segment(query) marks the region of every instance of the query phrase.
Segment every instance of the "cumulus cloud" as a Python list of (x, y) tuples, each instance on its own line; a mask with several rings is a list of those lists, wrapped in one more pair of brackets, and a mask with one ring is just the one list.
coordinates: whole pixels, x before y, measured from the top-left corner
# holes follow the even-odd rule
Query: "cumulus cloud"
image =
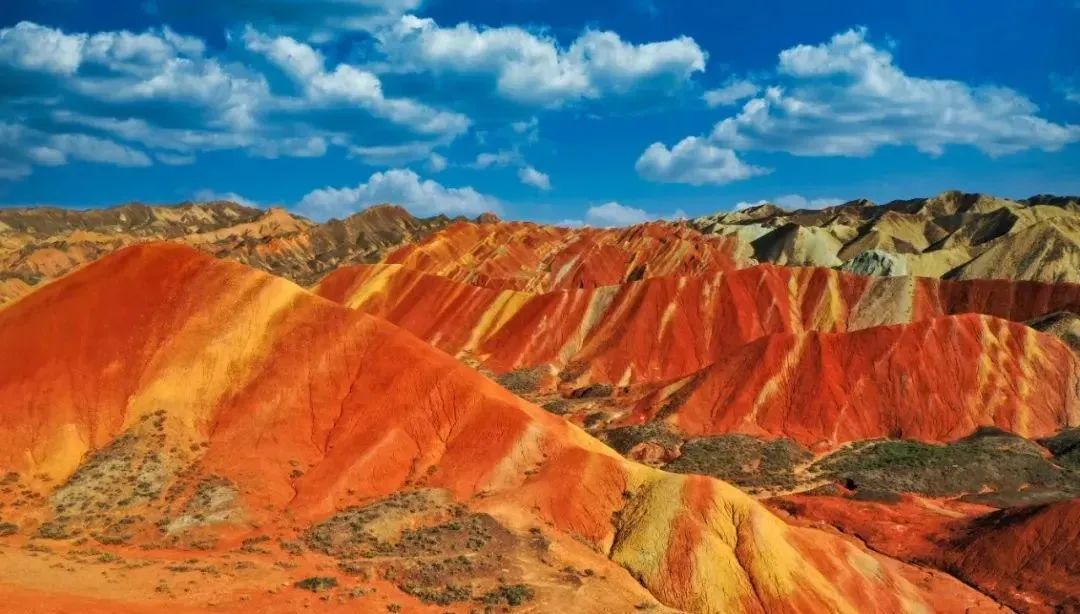
[(739, 113), (716, 124), (710, 137), (716, 145), (742, 151), (751, 149), (781, 151), (804, 156), (866, 156), (885, 145), (910, 145), (927, 154), (938, 155), (949, 145), (971, 145), (990, 155), (1002, 155), (1029, 149), (1055, 150), (1080, 139), (1080, 126), (1056, 124), (1037, 116), (1038, 109), (1029, 99), (1009, 88), (989, 85), (972, 86), (959, 81), (923, 78), (906, 75), (894, 62), (892, 54), (867, 42), (866, 29), (853, 29), (833, 36), (828, 42), (817, 45), (800, 45), (780, 52), (778, 70), (783, 83), (766, 89), (763, 95), (749, 100)]
[[(127, 165), (149, 163), (150, 157), (117, 140), (149, 148), (152, 156), (163, 163), (177, 165), (193, 163), (198, 152), (239, 149), (259, 158), (324, 156), (330, 146), (340, 146), (356, 156), (386, 165), (400, 165), (410, 151), (412, 160), (426, 158), (435, 146), (447, 144), (468, 130), (471, 120), (459, 113), (436, 108), (412, 99), (385, 95), (380, 78), (368, 70), (344, 63), (329, 69), (321, 50), (286, 36), (270, 37), (247, 27), (242, 38), (246, 50), (262, 55), (297, 86), (287, 93), (272, 91), (269, 78), (246, 63), (226, 60), (242, 50), (233, 45), (211, 58), (202, 39), (180, 34), (166, 27), (137, 32), (121, 31), (73, 33), (29, 22), (0, 29), (0, 78), (11, 78), (14, 83), (26, 83), (26, 75), (33, 75), (34, 88), (22, 104), (29, 117), (19, 121), (36, 129), (65, 135), (69, 124), (96, 132), (115, 147), (106, 146), (69, 155)], [(26, 162), (9, 163), (3, 178), (22, 178), (30, 172)], [(353, 140), (362, 135), (365, 142), (373, 132), (378, 142), (356, 145)], [(41, 160), (58, 159), (60, 154), (40, 151)], [(80, 148), (84, 142), (70, 140), (65, 149)]]
[(59, 77), (57, 88), (111, 103), (167, 101), (177, 105), (202, 108), (209, 113), (212, 121), (236, 127), (249, 127), (254, 123), (256, 109), (269, 98), (269, 89), (265, 79), (237, 65), (227, 65), (204, 56), (205, 46), (200, 39), (177, 34), (167, 27), (140, 33), (109, 31), (91, 34), (71, 33), (29, 22), (20, 22), (14, 26), (0, 30), (0, 65), (23, 71), (44, 73)]
[(358, 105), (374, 115), (408, 127), (420, 133), (456, 136), (466, 131), (470, 123), (469, 118), (457, 113), (439, 110), (407, 98), (389, 98), (384, 95), (381, 80), (374, 73), (346, 64), (339, 64), (331, 71), (326, 70), (324, 56), (312, 47), (286, 36), (271, 37), (249, 28), (244, 33), (245, 46), (250, 50), (264, 55), (295, 81), (305, 91), (304, 106), (348, 104)]
[(696, 185), (712, 184), (719, 185), (768, 173), (769, 169), (748, 164), (739, 159), (734, 150), (717, 147), (701, 137), (686, 137), (669, 150), (664, 144), (657, 142), (648, 147), (638, 160), (635, 167), (640, 176), (652, 181)]
[(586, 220), (589, 225), (602, 226), (626, 226), (641, 223), (655, 218), (643, 209), (625, 206), (617, 202), (610, 202), (591, 207), (586, 211)]
[(430, 19), (405, 15), (392, 26), (375, 32), (381, 47), (393, 65), (419, 71), (487, 75), (494, 79), (496, 92), (519, 103), (554, 107), (570, 102), (628, 93), (648, 83), (679, 84), (705, 69), (706, 55), (693, 39), (686, 37), (641, 44), (627, 43), (615, 32), (586, 30), (565, 49), (551, 36), (537, 34), (515, 26), (480, 28), (466, 22), (446, 29)]
[(669, 215), (651, 213), (643, 209), (627, 206), (614, 201), (592, 206), (586, 211), (585, 220), (568, 219), (561, 221), (557, 225), (570, 226), (577, 226), (584, 225), (602, 227), (617, 227), (634, 225), (654, 220), (667, 219), (675, 220), (686, 219), (686, 214), (680, 209)]
[(326, 219), (330, 217), (343, 217), (372, 205), (384, 203), (400, 204), (419, 216), (439, 214), (475, 216), (488, 211), (500, 212), (503, 204), (495, 197), (481, 193), (470, 187), (446, 187), (431, 179), (421, 179), (414, 171), (407, 169), (392, 169), (387, 171), (374, 173), (366, 182), (351, 188), (340, 188), (328, 187), (314, 190), (303, 197), (296, 207), (300, 212), (315, 219)]
[(703, 99), (710, 108), (735, 104), (737, 102), (758, 94), (761, 90), (760, 86), (750, 81), (741, 79), (736, 79), (728, 82), (722, 87), (706, 91), (703, 95)]
[(230, 201), (238, 204), (244, 206), (256, 208), (261, 206), (255, 201), (244, 197), (234, 192), (219, 192), (209, 189), (201, 189), (195, 193), (193, 200), (200, 202)]
[(519, 171), (518, 176), (521, 183), (531, 186), (544, 191), (551, 190), (551, 184), (549, 176), (531, 166), (523, 166)]

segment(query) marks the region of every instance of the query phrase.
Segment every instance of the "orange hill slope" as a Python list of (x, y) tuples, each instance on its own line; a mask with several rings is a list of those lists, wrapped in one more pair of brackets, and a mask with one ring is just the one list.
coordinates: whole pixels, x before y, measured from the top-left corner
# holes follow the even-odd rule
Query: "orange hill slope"
[(1024, 321), (1055, 311), (1080, 311), (1080, 285), (988, 280), (945, 282), (936, 279), (864, 277), (822, 268), (793, 268), (764, 265), (729, 272), (686, 277), (660, 277), (614, 286), (536, 294), (512, 290), (495, 290), (457, 282), (397, 265), (367, 265), (338, 269), (314, 289), (321, 296), (396, 323), (447, 352), (471, 360), (496, 373), (549, 364), (569, 384), (582, 387), (591, 383), (631, 384), (664, 381), (687, 376), (727, 356), (742, 345), (773, 333), (842, 332), (971, 312)]
[(771, 500), (769, 504), (782, 510), (791, 521), (830, 525), (861, 540), (875, 550), (900, 559), (944, 569), (1017, 611), (1036, 613), (1073, 612), (1080, 609), (1080, 595), (1075, 588), (1080, 577), (1080, 499), (991, 511), (978, 505), (930, 500), (906, 495), (895, 503), (855, 500), (846, 497), (794, 495)]
[(805, 445), (831, 446), (850, 441), (888, 437), (944, 442), (971, 434), (980, 426), (995, 426), (1025, 437), (1047, 436), (1067, 427), (1080, 425), (1080, 360), (1060, 341), (1019, 324), (974, 313), (841, 334), (817, 333), (771, 335), (743, 347), (707, 369), (647, 399), (621, 423), (637, 423), (664, 418), (686, 436), (741, 433), (764, 437), (789, 437)]
[(521, 222), (482, 224), (458, 222), (420, 242), (405, 246), (387, 256), (383, 262), (402, 265), (457, 281), (499, 289), (503, 288), (544, 292), (557, 289), (589, 288), (649, 277), (732, 270), (753, 263), (749, 247), (732, 237), (706, 236), (686, 226), (657, 222), (617, 229), (565, 228)]
[[(919, 576), (915, 570), (866, 552), (851, 541), (814, 530), (790, 527), (733, 487), (709, 478), (668, 474), (626, 461), (570, 424), (519, 399), (416, 338), (387, 323), (314, 297), (288, 282), (175, 245), (155, 244), (126, 248), (41, 289), (0, 312), (0, 398), (1, 470), (14, 472), (39, 492), (51, 493), (54, 525), (92, 525), (112, 515), (174, 535), (197, 529), (296, 526), (322, 519), (345, 507), (412, 486), (440, 489), (515, 526), (530, 518), (580, 540), (628, 570), (663, 603), (696, 612), (749, 611), (853, 612), (933, 609), (934, 600), (960, 599), (967, 605), (986, 605), (979, 595), (953, 582), (917, 586), (904, 578)], [(107, 479), (113, 463), (130, 462), (133, 448), (144, 444), (153, 448), (135, 474), (122, 473), (90, 510), (72, 494), (85, 482)], [(199, 499), (214, 509), (210, 515), (177, 517)]]

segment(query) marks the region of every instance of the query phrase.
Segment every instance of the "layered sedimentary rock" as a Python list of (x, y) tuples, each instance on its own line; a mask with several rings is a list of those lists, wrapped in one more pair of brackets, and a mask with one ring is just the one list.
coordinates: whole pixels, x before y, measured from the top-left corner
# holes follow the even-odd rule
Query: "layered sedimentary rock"
[(165, 239), (185, 243), (218, 257), (236, 260), (308, 286), (338, 265), (377, 261), (390, 249), (424, 237), (452, 222), (448, 217), (415, 218), (399, 206), (376, 206), (346, 218), (318, 224), (280, 208), (258, 209), (225, 201), (161, 206), (130, 204), (108, 209), (10, 208), (0, 209), (0, 305), (26, 294), (36, 285), (55, 278), (128, 244)]
[(511, 222), (495, 224), (458, 223), (423, 241), (402, 248), (390, 254), (384, 261), (453, 280), (496, 289), (511, 289), (543, 292), (560, 289), (585, 289), (660, 276), (697, 274), (732, 270), (753, 262), (748, 246), (737, 239), (726, 237), (708, 237), (680, 225), (658, 222), (617, 229), (566, 228), (528, 223)]
[(956, 314), (979, 313), (1021, 322), (1057, 311), (1080, 312), (1080, 285), (984, 280), (953, 282), (928, 279), (863, 277), (820, 268), (792, 268), (763, 265), (727, 273), (682, 277), (663, 277), (615, 286), (534, 294), (515, 290), (499, 291), (456, 282), (396, 265), (373, 265), (338, 269), (315, 288), (317, 294), (394, 322), (447, 352), (472, 359), (495, 373), (549, 365), (575, 386), (602, 383), (623, 385), (671, 380), (703, 369), (745, 344), (770, 334), (817, 332), (840, 333), (876, 326), (912, 322)]
[(1079, 282), (1076, 271), (1080, 269), (1080, 234), (1077, 229), (1080, 204), (1075, 197), (1038, 196), (1022, 201), (949, 191), (934, 197), (890, 202), (879, 206), (862, 199), (818, 210), (786, 211), (773, 205), (763, 205), (745, 210), (704, 216), (690, 221), (690, 225), (708, 233), (752, 239), (758, 261), (779, 264), (836, 266), (843, 262), (856, 262), (861, 255), (875, 251), (889, 254), (913, 275), (962, 279), (989, 278), (1053, 282), (1058, 281)]
[[(0, 418), (0, 466), (34, 504), (21, 504), (12, 518), (58, 540), (80, 528), (99, 534), (125, 527), (150, 550), (181, 542), (189, 533), (282, 536), (306, 530), (312, 543), (332, 554), (343, 543), (329, 536), (375, 518), (367, 503), (404, 492), (444, 493), (409, 497), (446, 497), (463, 507), (455, 514), (473, 524), (491, 517), (509, 538), (531, 524), (558, 546), (529, 574), (559, 568), (580, 541), (603, 579), (571, 597), (554, 582), (537, 586), (534, 596), (540, 604), (602, 604), (660, 601), (689, 612), (927, 610), (937, 602), (977, 608), (993, 606), (984, 597), (948, 578), (927, 578), (924, 572), (869, 553), (852, 541), (815, 530), (789, 526), (737, 489), (707, 477), (673, 475), (627, 461), (571, 424), (522, 400), (395, 326), (311, 295), (291, 283), (175, 245), (153, 244), (123, 249), (0, 310), (0, 395), (6, 402)], [(494, 593), (516, 603), (525, 589), (510, 587)], [(273, 597), (263, 597), (261, 607), (274, 610)], [(430, 595), (406, 584), (409, 595)]]

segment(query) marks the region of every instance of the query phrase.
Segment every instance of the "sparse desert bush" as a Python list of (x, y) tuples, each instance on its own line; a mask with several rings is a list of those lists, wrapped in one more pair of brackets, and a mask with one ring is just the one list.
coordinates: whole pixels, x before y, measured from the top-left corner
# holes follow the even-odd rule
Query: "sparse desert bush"
[(71, 534), (68, 529), (64, 524), (55, 521), (51, 521), (42, 524), (39, 528), (37, 533), (38, 537), (46, 539), (54, 539), (58, 540), (70, 538)]
[(338, 587), (338, 582), (335, 577), (323, 576), (314, 576), (299, 581), (294, 585), (298, 588), (314, 592), (320, 592), (332, 589)]
[(533, 589), (527, 585), (521, 584), (508, 585), (502, 584), (498, 588), (487, 593), (482, 598), (483, 603), (490, 605), (497, 605), (504, 602), (510, 606), (517, 606), (534, 599), (535, 593)]

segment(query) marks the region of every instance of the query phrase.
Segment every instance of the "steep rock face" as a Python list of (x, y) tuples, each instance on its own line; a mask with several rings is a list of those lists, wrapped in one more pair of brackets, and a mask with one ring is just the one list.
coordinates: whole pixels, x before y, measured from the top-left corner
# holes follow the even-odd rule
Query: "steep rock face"
[(60, 276), (71, 270), (126, 245), (144, 241), (168, 239), (186, 243), (215, 256), (239, 261), (308, 286), (337, 265), (377, 261), (389, 250), (443, 228), (452, 221), (448, 217), (416, 218), (400, 207), (386, 205), (373, 207), (343, 219), (317, 224), (279, 208), (257, 209), (226, 202), (186, 203), (175, 206), (126, 205), (109, 209), (74, 210), (46, 208), (0, 209), (0, 305), (25, 294), (37, 284)]
[(388, 256), (384, 263), (397, 264), (457, 281), (498, 289), (510, 289), (542, 292), (560, 289), (585, 289), (665, 275), (684, 275), (731, 270), (752, 263), (747, 246), (735, 238), (703, 236), (696, 231), (673, 224), (657, 222), (620, 229), (564, 228), (526, 223), (513, 222), (496, 224), (456, 224), (422, 242), (406, 246)]
[(894, 253), (873, 249), (861, 253), (857, 256), (843, 263), (841, 269), (855, 274), (862, 275), (887, 277), (907, 275), (907, 262)]
[[(663, 602), (690, 611), (901, 611), (931, 608), (934, 599), (959, 599), (971, 607), (988, 605), (979, 595), (957, 584), (915, 585), (918, 571), (872, 555), (846, 539), (810, 529), (790, 527), (738, 490), (710, 478), (671, 475), (628, 462), (572, 425), (525, 402), (395, 326), (312, 296), (291, 283), (175, 245), (151, 244), (123, 249), (0, 310), (0, 396), (6, 400), (0, 419), (0, 468), (20, 476), (32, 489), (64, 502), (53, 524), (92, 523), (104, 513), (127, 513), (179, 533), (196, 521), (243, 531), (244, 526), (277, 527), (320, 521), (341, 509), (409, 487), (435, 489), (508, 522), (531, 518), (579, 540), (626, 569)], [(67, 496), (87, 480), (107, 479), (109, 463), (127, 462), (144, 443), (158, 449), (133, 495), (123, 501), (105, 498), (95, 514), (84, 513)], [(192, 497), (214, 507), (201, 520), (175, 516), (159, 493), (198, 484)]]

